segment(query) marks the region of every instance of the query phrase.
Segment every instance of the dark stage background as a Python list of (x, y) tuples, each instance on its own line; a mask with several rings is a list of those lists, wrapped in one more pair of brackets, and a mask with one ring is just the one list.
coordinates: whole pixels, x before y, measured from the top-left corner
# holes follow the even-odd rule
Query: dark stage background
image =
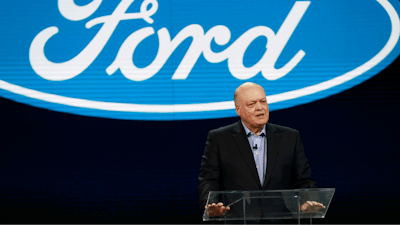
[[(223, 119), (159, 122), (119, 120), (86, 117), (50, 111), (18, 103), (2, 98), (0, 104), (1, 143), (0, 174), (0, 222), (5, 223), (194, 223), (201, 223), (201, 211), (198, 206), (196, 192), (198, 171), (207, 133), (211, 129), (235, 122), (237, 117)], [(271, 112), (270, 121), (300, 130), (313, 175), (320, 187), (336, 187), (336, 193), (326, 218), (317, 220), (316, 223), (398, 223), (398, 218), (396, 214), (400, 208), (399, 179), (399, 131), (400, 99), (399, 58), (385, 70), (363, 83), (339, 94), (307, 104)]]
[[(196, 189), (198, 184), (197, 177), (208, 131), (238, 121), (238, 117), (196, 120), (155, 121), (123, 120), (84, 116), (53, 111), (16, 102), (7, 98), (0, 98), (0, 223), (201, 223), (202, 211), (198, 205)], [(270, 112), (270, 122), (299, 130), (314, 177), (319, 187), (336, 188), (336, 192), (325, 219), (316, 219), (313, 223), (400, 223), (398, 215), (400, 208), (400, 149), (399, 145), (400, 85), (400, 57), (372, 78), (347, 90), (313, 102)], [(105, 66), (115, 58), (118, 48), (105, 49), (112, 53), (107, 60), (100, 59), (87, 74), (100, 72), (99, 77), (109, 78), (105, 73)], [(114, 44), (119, 46), (132, 31), (129, 23), (121, 24), (123, 33)], [(52, 24), (44, 16), (40, 21), (44, 24), (30, 33), (29, 45), (35, 35)], [(23, 70), (33, 74), (27, 59), (29, 44), (23, 47), (25, 66)], [(55, 3), (49, 12), (61, 18)], [(187, 22), (178, 18), (179, 23), (172, 36)], [(215, 68), (228, 74), (226, 64)], [(167, 82), (171, 82), (171, 71), (164, 72)], [(106, 13), (95, 16), (111, 14), (114, 8), (105, 8)], [(138, 11), (140, 4), (137, 0), (132, 10)], [(283, 21), (292, 5), (279, 18)], [(186, 41), (181, 51), (185, 52), (190, 43)], [(130, 83), (120, 74), (115, 74), (120, 79)], [(217, 24), (212, 21), (206, 30)], [(141, 21), (138, 27), (142, 28), (146, 22)], [(160, 1), (160, 9), (167, 11)], [(13, 36), (3, 40), (14, 41)], [(155, 22), (156, 29), (163, 27)], [(0, 70), (3, 76), (8, 70)], [(273, 29), (279, 29), (280, 22)], [(93, 37), (97, 30), (91, 30)], [(1, 67), (8, 63), (1, 61)], [(111, 0), (107, 4), (117, 4)], [(156, 20), (163, 22), (163, 17)], [(28, 73), (27, 80), (32, 79)]]

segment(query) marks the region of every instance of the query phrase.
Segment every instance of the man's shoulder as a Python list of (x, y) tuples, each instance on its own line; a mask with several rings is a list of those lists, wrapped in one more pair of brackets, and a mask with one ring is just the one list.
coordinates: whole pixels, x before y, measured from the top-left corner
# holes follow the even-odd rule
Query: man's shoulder
[(299, 133), (298, 130), (285, 126), (275, 124), (268, 122), (267, 125), (267, 133), (268, 131), (273, 132), (279, 134), (284, 133), (288, 133), (286, 132), (293, 133)]
[(240, 129), (241, 123), (240, 121), (221, 127), (211, 130), (210, 132), (215, 134), (228, 133), (234, 132), (236, 130)]

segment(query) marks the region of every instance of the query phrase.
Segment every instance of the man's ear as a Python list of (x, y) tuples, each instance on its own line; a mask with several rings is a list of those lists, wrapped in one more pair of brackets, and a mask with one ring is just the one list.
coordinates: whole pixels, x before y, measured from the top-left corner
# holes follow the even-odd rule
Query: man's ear
[(235, 106), (235, 110), (238, 116), (240, 117), (240, 110), (239, 112), (240, 106)]

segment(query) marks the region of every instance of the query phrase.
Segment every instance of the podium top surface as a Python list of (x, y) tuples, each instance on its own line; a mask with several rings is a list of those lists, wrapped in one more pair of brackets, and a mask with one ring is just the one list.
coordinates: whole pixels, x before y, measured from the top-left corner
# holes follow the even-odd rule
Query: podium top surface
[[(203, 221), (239, 220), (279, 219), (315, 218), (324, 218), (328, 209), (334, 194), (335, 190), (334, 188), (314, 188), (310, 189), (296, 189), (276, 190), (254, 191), (241, 191), (237, 190), (223, 191), (211, 191), (208, 196), (207, 205), (216, 204), (222, 202), (226, 208), (228, 205), (231, 209), (224, 214), (226, 215), (213, 216), (206, 208), (203, 215)], [(315, 202), (321, 203), (324, 207), (315, 212), (302, 211), (301, 209), (304, 204), (310, 205), (310, 202), (314, 203)]]

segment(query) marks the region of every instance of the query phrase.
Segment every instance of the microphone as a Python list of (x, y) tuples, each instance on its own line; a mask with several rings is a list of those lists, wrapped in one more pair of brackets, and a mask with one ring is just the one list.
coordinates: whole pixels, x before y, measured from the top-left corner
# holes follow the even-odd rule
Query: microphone
[(253, 149), (258, 149), (257, 145), (256, 143), (254, 147), (253, 145)]

